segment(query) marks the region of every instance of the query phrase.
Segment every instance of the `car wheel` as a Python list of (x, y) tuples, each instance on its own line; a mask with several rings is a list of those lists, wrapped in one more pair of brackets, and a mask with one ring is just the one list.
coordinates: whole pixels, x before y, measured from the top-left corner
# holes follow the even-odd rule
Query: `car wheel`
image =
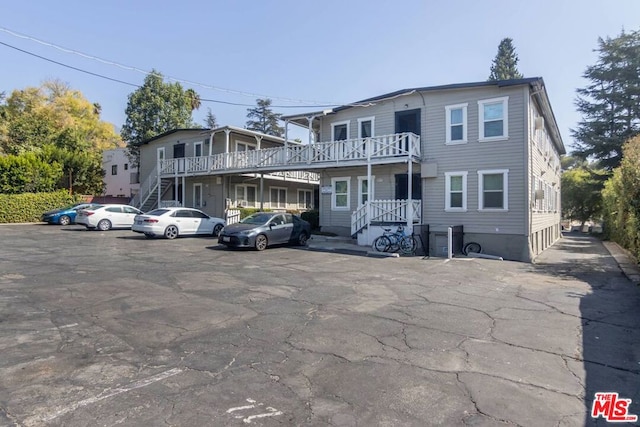
[(149, 238), (150, 239), (154, 238), (155, 237), (154, 234), (150, 233), (144, 233), (145, 237)]
[(71, 222), (70, 217), (66, 215), (64, 215), (60, 217), (59, 220), (60, 225), (65, 226), (69, 225)]
[(306, 246), (309, 237), (306, 232), (301, 232), (298, 238), (298, 245), (302, 246)]
[(107, 231), (111, 229), (112, 225), (110, 221), (106, 219), (105, 219), (98, 221), (97, 228), (101, 231)]
[(261, 234), (256, 237), (255, 244), (255, 246), (256, 250), (261, 251), (265, 250), (268, 246), (268, 242), (267, 237), (263, 234)]
[(214, 227), (213, 232), (213, 236), (218, 236), (223, 227), (223, 225), (221, 224), (216, 224)]
[(179, 234), (177, 226), (171, 225), (165, 229), (164, 236), (168, 239), (175, 239), (178, 235)]

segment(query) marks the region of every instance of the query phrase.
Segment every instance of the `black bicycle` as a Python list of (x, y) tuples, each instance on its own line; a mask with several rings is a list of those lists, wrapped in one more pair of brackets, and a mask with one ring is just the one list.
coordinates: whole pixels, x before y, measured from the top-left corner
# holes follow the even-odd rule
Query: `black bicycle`
[(391, 232), (391, 228), (384, 228), (384, 233), (373, 241), (372, 246), (374, 250), (381, 252), (396, 252), (400, 251), (404, 254), (411, 254), (415, 253), (417, 246), (417, 242), (413, 235), (409, 235), (405, 233), (404, 227), (400, 225), (395, 232)]

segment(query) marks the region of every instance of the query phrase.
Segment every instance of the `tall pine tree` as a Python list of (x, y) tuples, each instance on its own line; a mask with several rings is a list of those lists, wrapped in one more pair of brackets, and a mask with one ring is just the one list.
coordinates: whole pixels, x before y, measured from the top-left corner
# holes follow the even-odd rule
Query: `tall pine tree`
[(505, 38), (499, 43), (498, 52), (492, 63), (490, 70), (490, 75), (488, 81), (515, 79), (523, 78), (523, 75), (517, 70), (517, 64), (519, 60), (513, 45), (513, 40), (510, 38)]
[(255, 131), (274, 136), (282, 137), (284, 130), (278, 123), (282, 115), (278, 113), (274, 113), (271, 107), (272, 100), (267, 98), (268, 99), (257, 99), (256, 102), (257, 106), (247, 110), (247, 118), (251, 120), (246, 121), (246, 128)]
[(572, 154), (584, 158), (592, 158), (598, 161), (603, 168), (611, 170), (621, 164), (624, 142), (640, 133), (640, 31), (627, 33), (623, 31), (617, 38), (598, 39), (598, 62), (594, 65), (588, 66), (583, 76), (588, 82), (587, 86), (577, 90), (576, 106), (583, 118), (571, 132), (576, 141), (577, 148)]

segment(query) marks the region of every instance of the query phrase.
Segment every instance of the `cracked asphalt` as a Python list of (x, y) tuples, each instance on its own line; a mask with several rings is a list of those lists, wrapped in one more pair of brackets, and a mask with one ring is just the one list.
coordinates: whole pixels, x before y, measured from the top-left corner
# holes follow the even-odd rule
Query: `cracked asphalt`
[(568, 235), (541, 256), (534, 265), (478, 259), (373, 258), (284, 247), (259, 252), (221, 249), (213, 238), (150, 240), (129, 231), (91, 232), (77, 226), (5, 225), (0, 226), (0, 426), (133, 426), (353, 426), (498, 425), (553, 426), (606, 425), (602, 418), (594, 422), (588, 414), (595, 391), (615, 391), (632, 401), (630, 413), (640, 414), (640, 288), (626, 279), (601, 242), (581, 235)]

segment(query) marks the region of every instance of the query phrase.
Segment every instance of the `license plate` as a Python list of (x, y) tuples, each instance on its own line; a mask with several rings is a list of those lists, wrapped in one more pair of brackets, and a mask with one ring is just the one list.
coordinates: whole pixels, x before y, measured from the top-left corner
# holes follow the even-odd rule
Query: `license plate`
[(230, 240), (230, 237), (225, 236), (222, 240), (225, 242), (230, 242), (231, 238)]
[(139, 225), (142, 224), (142, 221), (140, 220), (137, 220), (136, 219), (135, 224)]

